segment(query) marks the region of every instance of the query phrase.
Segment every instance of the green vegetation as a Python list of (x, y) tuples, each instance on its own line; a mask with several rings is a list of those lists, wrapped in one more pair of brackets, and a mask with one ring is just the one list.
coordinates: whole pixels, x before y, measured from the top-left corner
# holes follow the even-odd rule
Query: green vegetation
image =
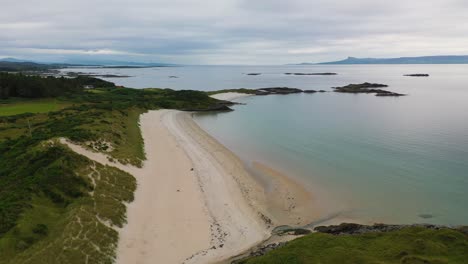
[(10, 102), (6, 104), (2, 104), (0, 100), (0, 116), (8, 116), (21, 114), (26, 113), (43, 113), (60, 110), (70, 105), (69, 103), (54, 99), (37, 99), (33, 100), (24, 100), (17, 102)]
[[(27, 207), (23, 212), (14, 227), (0, 237), (0, 250), (2, 254), (1, 263), (84, 263), (85, 258), (94, 263), (111, 263), (115, 257), (115, 249), (118, 239), (117, 233), (111, 226), (121, 227), (125, 222), (125, 206), (122, 202), (129, 202), (133, 200), (133, 193), (136, 187), (135, 179), (130, 175), (111, 167), (105, 167), (76, 154), (54, 142), (43, 145), (43, 150), (47, 153), (51, 150), (59, 152), (60, 156), (53, 164), (43, 169), (49, 172), (55, 170), (51, 175), (41, 174), (35, 183), (30, 184), (29, 188), (33, 193)], [(8, 186), (17, 191), (22, 188)], [(48, 179), (39, 178), (42, 176)], [(41, 173), (36, 171), (36, 175)]]
[(334, 263), (340, 264), (345, 263), (354, 263), (358, 264), (373, 263), (417, 264), (468, 263), (468, 234), (459, 231), (448, 229), (435, 230), (422, 227), (409, 227), (401, 230), (389, 232), (378, 232), (355, 235), (333, 235), (321, 233), (314, 233), (290, 242), (283, 247), (270, 251), (266, 255), (249, 259), (241, 262), (245, 264), (261, 264), (265, 263), (272, 264), (279, 264)]
[[(65, 80), (14, 75), (14, 79), (21, 83), (30, 84), (31, 80), (44, 80), (48, 83), (59, 83), (64, 81), (70, 89), (65, 92), (47, 88), (45, 94), (54, 94), (55, 98), (29, 99), (15, 97), (1, 100), (0, 119), (0, 248), (1, 255), (0, 263), (86, 263), (113, 263), (118, 234), (112, 227), (124, 225), (126, 208), (124, 203), (132, 200), (136, 180), (130, 175), (115, 168), (105, 167), (73, 152), (59, 143), (57, 139), (64, 137), (95, 151), (104, 152), (120, 162), (140, 166), (144, 158), (143, 143), (138, 123), (139, 114), (151, 109), (170, 108), (186, 110), (206, 110), (217, 109), (223, 105), (203, 92), (191, 91), (175, 91), (168, 89), (147, 89), (141, 90), (122, 88), (108, 87), (93, 89), (84, 89), (69, 84), (82, 82), (75, 80), (70, 82)], [(31, 89), (24, 96), (29, 97), (31, 93), (41, 96), (45, 93), (37, 93)], [(56, 109), (46, 107), (56, 103)], [(0, 86), (4, 87), (5, 83), (0, 82)]]
[(113, 83), (90, 77), (82, 76), (75, 78), (63, 78), (32, 76), (28, 76), (21, 74), (0, 73), (0, 98), (18, 97), (33, 98), (55, 97), (67, 94), (68, 93), (82, 92), (85, 86), (104, 87), (116, 87)]

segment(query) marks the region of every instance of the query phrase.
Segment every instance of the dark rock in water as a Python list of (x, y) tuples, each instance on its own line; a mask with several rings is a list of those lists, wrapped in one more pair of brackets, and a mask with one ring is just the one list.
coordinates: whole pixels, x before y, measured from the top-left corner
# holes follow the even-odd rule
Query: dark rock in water
[(178, 78), (180, 77), (174, 76), (169, 76), (169, 78)]
[(414, 77), (429, 77), (429, 74), (406, 74), (403, 76)]
[(315, 93), (318, 91), (314, 90), (305, 90), (302, 92), (307, 93)]
[(383, 84), (364, 82), (366, 83), (356, 84), (350, 84), (345, 86), (339, 87), (332, 87), (335, 89), (339, 91), (346, 92), (355, 92), (353, 91), (359, 92), (363, 90), (364, 89), (375, 88), (379, 88), (388, 87), (388, 85)]
[(254, 76), (261, 75), (261, 73), (249, 73), (246, 75)]
[(333, 88), (335, 92), (344, 93), (356, 93), (354, 94), (363, 93), (373, 93), (377, 96), (404, 96), (404, 94), (401, 94), (384, 90), (380, 89), (375, 89), (377, 88), (388, 87), (388, 85), (375, 83), (371, 83), (365, 82), (366, 83), (358, 84), (350, 84), (346, 86), (340, 87), (333, 87)]
[(261, 88), (256, 90), (256, 95), (260, 95), (279, 94), (284, 94), (301, 93), (303, 92), (301, 89), (285, 87), (271, 87), (269, 88)]
[(327, 92), (324, 90), (319, 90), (320, 94), (321, 93)]
[(414, 227), (414, 226), (437, 230), (447, 228), (456, 230), (460, 230), (460, 228), (452, 228), (444, 226), (435, 225), (427, 224), (401, 225), (376, 224), (369, 226), (371, 225), (363, 225), (352, 223), (343, 223), (339, 225), (323, 226), (314, 227), (314, 231), (322, 233), (326, 233), (334, 235), (353, 234), (360, 234), (374, 232), (388, 232), (402, 229), (408, 227)]
[(405, 96), (405, 94), (393, 93), (395, 92), (382, 91), (384, 92), (377, 92), (375, 96), (392, 96), (394, 97)]
[(327, 76), (328, 75), (337, 75), (337, 73), (330, 72), (326, 72), (324, 73), (284, 73), (287, 75), (296, 75), (300, 76), (307, 75), (313, 75), (317, 76), (318, 75), (323, 75)]
[(418, 216), (421, 218), (425, 219), (429, 219), (435, 217), (433, 215), (429, 214), (419, 214)]

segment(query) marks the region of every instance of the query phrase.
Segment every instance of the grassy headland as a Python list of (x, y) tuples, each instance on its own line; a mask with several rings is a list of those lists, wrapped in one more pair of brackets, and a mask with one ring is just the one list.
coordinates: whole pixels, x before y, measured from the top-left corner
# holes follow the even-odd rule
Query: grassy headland
[(360, 264), (373, 263), (406, 264), (421, 264), (466, 263), (468, 259), (468, 234), (457, 230), (449, 229), (434, 230), (423, 227), (408, 227), (400, 230), (388, 232), (374, 232), (362, 234), (346, 235), (334, 235), (322, 233), (314, 233), (292, 241), (281, 247), (271, 251), (262, 256), (251, 258), (238, 262), (244, 264), (302, 264), (323, 263), (332, 264), (353, 263)]
[[(114, 227), (121, 227), (125, 222), (125, 202), (132, 201), (135, 188), (135, 179), (130, 175), (115, 168), (103, 166), (73, 152), (57, 140), (63, 137), (95, 151), (104, 152), (113, 159), (140, 167), (144, 158), (143, 143), (138, 123), (138, 116), (147, 110), (165, 108), (199, 110), (220, 109), (223, 105), (203, 92), (191, 91), (176, 91), (168, 89), (141, 89), (116, 88), (113, 84), (89, 77), (79, 80), (75, 79), (31, 77), (18, 74), (0, 74), (0, 93), (2, 97), (0, 111), (0, 250), (2, 256), (0, 263), (86, 263), (113, 263), (118, 236)], [(95, 89), (84, 89), (84, 85), (103, 86)]]

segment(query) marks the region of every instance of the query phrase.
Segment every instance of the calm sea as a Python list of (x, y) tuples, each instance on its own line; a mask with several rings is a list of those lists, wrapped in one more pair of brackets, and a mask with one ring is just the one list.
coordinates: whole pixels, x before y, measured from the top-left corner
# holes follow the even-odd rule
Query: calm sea
[[(280, 96), (248, 97), (240, 100), (247, 105), (237, 105), (232, 113), (196, 115), (196, 120), (200, 125), (237, 154), (248, 164), (254, 161), (259, 161), (277, 170), (296, 178), (315, 191), (317, 200), (327, 206), (327, 213), (369, 221), (396, 223), (428, 223), (458, 225), (468, 224), (468, 65), (364, 65), (357, 66), (197, 66), (138, 69), (74, 69), (78, 71), (128, 75), (135, 77), (107, 79), (119, 84), (134, 88), (151, 87), (167, 87), (177, 89), (213, 90), (231, 88), (254, 88), (280, 86), (331, 91), (331, 87), (368, 81), (389, 84), (388, 90), (408, 94), (406, 97), (394, 98), (332, 93), (303, 94)], [(287, 76), (285, 72), (337, 72), (337, 76)], [(429, 73), (429, 78), (402, 76), (410, 73)], [(263, 73), (257, 76), (249, 76), (245, 73)]]

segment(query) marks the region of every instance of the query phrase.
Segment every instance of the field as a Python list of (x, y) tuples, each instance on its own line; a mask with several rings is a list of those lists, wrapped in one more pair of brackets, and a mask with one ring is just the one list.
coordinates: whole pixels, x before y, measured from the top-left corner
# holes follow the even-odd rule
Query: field
[(38, 99), (34, 100), (30, 100), (19, 102), (12, 100), (7, 100), (0, 103), (0, 116), (8, 116), (21, 114), (26, 113), (44, 113), (53, 111), (57, 111), (66, 107), (70, 105), (70, 103), (65, 102), (55, 99)]
[(446, 229), (434, 230), (421, 227), (409, 227), (401, 230), (385, 233), (370, 233), (355, 235), (333, 235), (321, 233), (314, 233), (292, 241), (283, 247), (272, 251), (263, 256), (252, 258), (239, 263), (246, 264), (302, 264), (315, 263), (340, 264), (344, 263), (349, 264), (386, 263), (391, 264), (438, 264), (449, 263), (460, 264), (467, 263), (468, 257), (468, 234), (455, 230)]

